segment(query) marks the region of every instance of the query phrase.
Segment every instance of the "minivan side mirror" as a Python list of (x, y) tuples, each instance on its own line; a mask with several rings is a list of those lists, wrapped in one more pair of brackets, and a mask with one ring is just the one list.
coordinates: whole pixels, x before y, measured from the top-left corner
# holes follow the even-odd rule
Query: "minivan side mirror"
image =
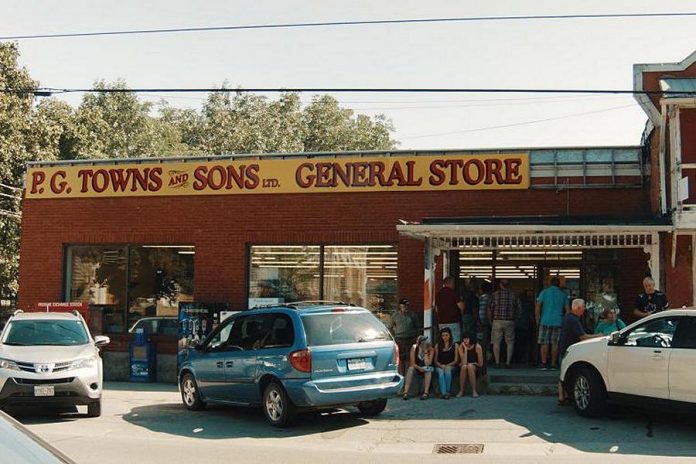
[(107, 336), (99, 335), (94, 338), (95, 345), (98, 347), (101, 347), (106, 345), (110, 343), (110, 338)]

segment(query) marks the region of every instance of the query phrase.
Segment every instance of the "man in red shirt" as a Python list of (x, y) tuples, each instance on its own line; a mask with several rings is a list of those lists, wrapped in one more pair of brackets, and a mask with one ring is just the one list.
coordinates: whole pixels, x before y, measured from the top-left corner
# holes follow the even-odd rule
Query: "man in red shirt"
[(455, 282), (453, 276), (447, 276), (443, 282), (443, 286), (438, 292), (435, 299), (435, 309), (438, 325), (440, 331), (447, 326), (452, 332), (452, 338), (455, 343), (461, 342), (461, 331), (462, 309), (463, 305), (455, 290)]

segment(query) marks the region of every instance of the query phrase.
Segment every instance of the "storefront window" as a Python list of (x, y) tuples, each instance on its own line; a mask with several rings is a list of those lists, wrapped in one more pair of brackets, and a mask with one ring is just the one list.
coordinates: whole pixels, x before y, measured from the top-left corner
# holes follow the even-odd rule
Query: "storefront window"
[(69, 246), (66, 250), (66, 301), (87, 301), (92, 308), (93, 317), (97, 319), (95, 331), (107, 333), (124, 333), (141, 317), (177, 317), (179, 303), (193, 301), (193, 263), (195, 252), (194, 246), (145, 246), (128, 245), (124, 246)]
[(127, 324), (129, 328), (142, 317), (174, 317), (178, 316), (179, 303), (193, 301), (193, 261), (195, 252), (192, 247), (156, 246), (131, 246), (130, 249)]
[(250, 308), (263, 305), (288, 303), (296, 301), (320, 299), (320, 254), (321, 250), (319, 246), (251, 246), (251, 260), (249, 298), (248, 304)]
[(374, 310), (397, 307), (397, 254), (396, 247), (391, 245), (379, 246), (324, 246), (324, 270), (323, 281), (324, 299), (358, 305)]
[(101, 308), (102, 320), (102, 327), (105, 332), (124, 332), (127, 273), (127, 249), (123, 246), (72, 246), (67, 249), (67, 266), (66, 293), (68, 301), (86, 301), (91, 305)]
[(249, 307), (319, 299), (359, 305), (374, 310), (381, 308), (392, 309), (397, 307), (397, 248), (393, 245), (367, 245), (345, 246), (333, 245), (311, 246), (265, 246), (255, 245), (250, 248), (250, 270)]

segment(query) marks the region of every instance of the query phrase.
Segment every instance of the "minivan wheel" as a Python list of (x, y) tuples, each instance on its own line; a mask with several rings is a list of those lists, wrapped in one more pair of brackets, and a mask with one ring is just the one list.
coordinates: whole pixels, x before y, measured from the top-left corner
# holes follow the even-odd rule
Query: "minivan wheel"
[(573, 403), (578, 414), (585, 417), (591, 417), (599, 415), (604, 409), (606, 402), (606, 391), (601, 377), (594, 371), (588, 368), (584, 367), (578, 369), (573, 377), (571, 388)]
[(101, 416), (101, 397), (100, 399), (87, 405), (87, 413), (88, 417), (97, 417)]
[(291, 424), (295, 416), (295, 408), (284, 389), (278, 382), (272, 382), (265, 389), (263, 397), (263, 408), (264, 414), (268, 423), (276, 427), (286, 427)]
[(202, 399), (195, 379), (193, 375), (187, 372), (181, 379), (180, 387), (182, 400), (186, 408), (190, 410), (201, 410), (205, 408), (206, 404)]
[(379, 400), (368, 401), (359, 403), (357, 406), (359, 410), (363, 415), (368, 416), (376, 416), (383, 412), (386, 407), (387, 403), (387, 399), (377, 399)]

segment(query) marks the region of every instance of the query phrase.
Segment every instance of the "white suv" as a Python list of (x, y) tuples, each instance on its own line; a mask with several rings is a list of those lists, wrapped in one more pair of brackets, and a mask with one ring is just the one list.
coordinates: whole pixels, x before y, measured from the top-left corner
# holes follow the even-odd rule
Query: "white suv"
[(608, 337), (590, 339), (571, 346), (562, 362), (560, 379), (579, 415), (592, 416), (602, 413), (607, 400), (631, 403), (640, 406), (675, 406), (681, 410), (696, 409), (696, 318), (696, 311), (692, 309), (663, 311), (642, 319)]
[(102, 372), (102, 360), (99, 354), (99, 347), (109, 343), (109, 338), (104, 336), (92, 337), (85, 322), (79, 313), (58, 313), (42, 312), (24, 313), (18, 310), (9, 320), (0, 336), (0, 407), (16, 404), (47, 404), (61, 406), (87, 405), (89, 417), (101, 416)]

